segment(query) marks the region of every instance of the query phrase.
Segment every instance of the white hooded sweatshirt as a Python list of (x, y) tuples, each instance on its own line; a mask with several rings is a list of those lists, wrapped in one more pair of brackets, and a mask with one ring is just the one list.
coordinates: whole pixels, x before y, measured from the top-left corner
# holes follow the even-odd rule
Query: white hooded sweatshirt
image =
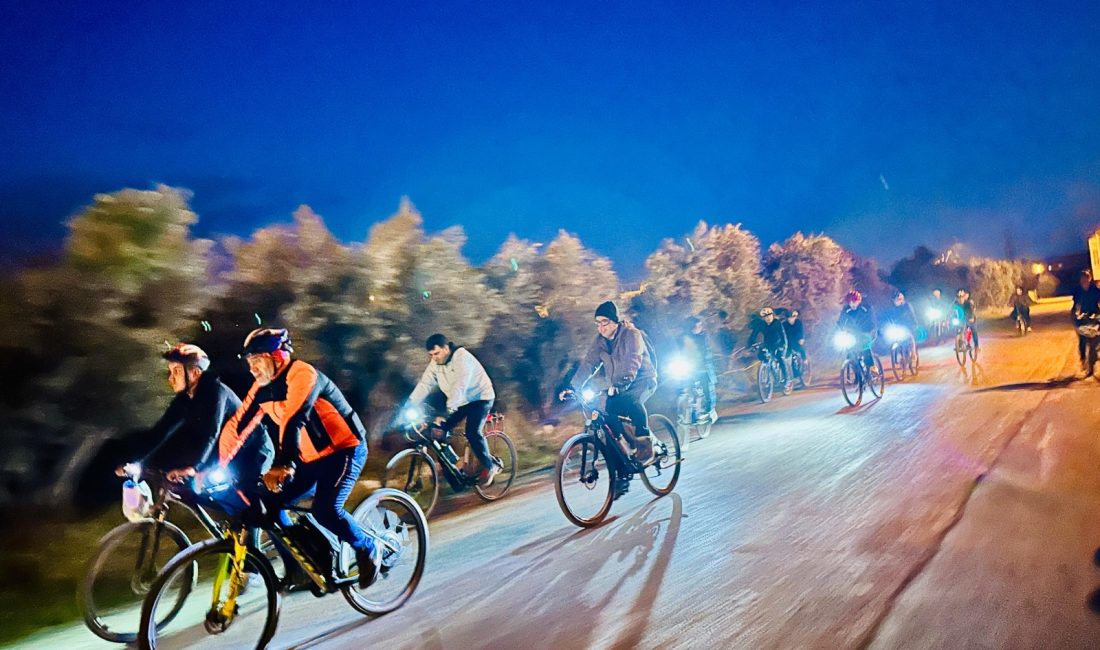
[(471, 402), (496, 399), (491, 381), (480, 362), (468, 351), (463, 347), (456, 347), (447, 362), (441, 365), (431, 361), (410, 396), (409, 401), (411, 405), (419, 405), (437, 387), (447, 396), (446, 406), (448, 415)]

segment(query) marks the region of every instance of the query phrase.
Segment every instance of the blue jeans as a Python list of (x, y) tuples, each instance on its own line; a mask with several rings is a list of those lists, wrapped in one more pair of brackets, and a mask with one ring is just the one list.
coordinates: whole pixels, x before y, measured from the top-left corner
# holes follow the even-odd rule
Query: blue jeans
[(282, 509), (313, 493), (313, 499), (310, 512), (320, 525), (332, 532), (341, 540), (357, 551), (371, 551), (374, 547), (374, 542), (343, 507), (361, 471), (367, 456), (366, 443), (361, 443), (357, 447), (338, 451), (318, 460), (298, 466), (294, 475), (280, 493), (268, 495), (265, 499), (270, 511), (276, 508), (280, 509), (279, 520), (284, 525), (290, 525), (290, 520)]

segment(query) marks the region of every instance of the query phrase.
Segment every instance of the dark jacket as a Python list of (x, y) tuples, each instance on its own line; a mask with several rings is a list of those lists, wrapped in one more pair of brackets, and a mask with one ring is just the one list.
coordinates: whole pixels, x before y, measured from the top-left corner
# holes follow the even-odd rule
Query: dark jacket
[(1085, 315), (1100, 315), (1100, 289), (1093, 283), (1088, 289), (1078, 292), (1074, 298), (1074, 316), (1079, 312)]
[(575, 376), (582, 380), (588, 377), (600, 363), (603, 363), (602, 374), (608, 386), (614, 386), (623, 393), (634, 383), (643, 383), (651, 379), (655, 382), (657, 378), (657, 372), (654, 364), (655, 356), (645, 334), (628, 321), (621, 321), (615, 336), (609, 341), (598, 333), (585, 355)]
[(749, 338), (750, 347), (755, 341), (757, 336), (761, 336), (766, 348), (773, 351), (787, 348), (788, 341), (784, 326), (777, 317), (770, 325), (761, 319), (754, 322), (752, 332)]
[(805, 339), (804, 325), (802, 319), (798, 318), (792, 325), (787, 319), (783, 319), (783, 328), (787, 339), (788, 345), (793, 347), (801, 345), (800, 341)]
[[(212, 373), (207, 372), (200, 376), (193, 398), (185, 392), (178, 393), (171, 401), (166, 411), (150, 431), (150, 436), (160, 441), (143, 459), (142, 463), (165, 470), (193, 467), (201, 469), (217, 460), (217, 443), (220, 430), (241, 404), (241, 400)], [(258, 434), (243, 447), (231, 468), (236, 477), (249, 482), (269, 466), (274, 455), (273, 445), (263, 425), (258, 423)]]
[(899, 306), (895, 305), (885, 311), (883, 319), (884, 322), (897, 324), (906, 328), (911, 332), (915, 332), (918, 325), (917, 319), (914, 311), (912, 307), (909, 303), (904, 303)]
[(964, 303), (960, 303), (956, 300), (952, 305), (956, 317), (965, 322), (974, 322), (976, 319), (976, 308), (973, 301), (968, 298)]
[(876, 328), (876, 321), (873, 313), (866, 305), (862, 304), (853, 309), (846, 306), (842, 311), (838, 320), (838, 328), (849, 331), (853, 333), (873, 334)]
[(278, 426), (276, 465), (285, 466), (298, 462), (310, 463), (340, 450), (357, 447), (366, 440), (366, 429), (338, 388), (328, 377), (306, 362), (294, 359), (266, 386), (253, 385), (241, 405), (225, 425), (219, 440), (219, 456), (222, 464), (229, 462), (255, 432), (255, 426), (266, 416)]

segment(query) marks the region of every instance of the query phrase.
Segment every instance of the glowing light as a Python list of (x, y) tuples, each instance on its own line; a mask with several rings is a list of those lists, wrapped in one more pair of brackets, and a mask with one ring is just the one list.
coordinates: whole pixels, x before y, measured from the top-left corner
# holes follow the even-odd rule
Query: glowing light
[(403, 414), (407, 424), (419, 424), (423, 419), (422, 415), (419, 409), (411, 407), (405, 410)]
[(669, 361), (666, 367), (666, 370), (671, 378), (677, 380), (685, 379), (691, 375), (694, 369), (692, 363), (686, 358), (682, 356), (674, 356)]
[(896, 325), (888, 325), (885, 329), (885, 336), (888, 342), (900, 342), (909, 338), (909, 331), (903, 327)]
[(854, 346), (856, 342), (855, 336), (849, 332), (842, 330), (836, 333), (833, 340), (835, 347), (841, 350), (847, 350)]
[(943, 313), (940, 309), (932, 308), (928, 310), (927, 315), (930, 320), (938, 320), (943, 317)]
[(591, 401), (596, 395), (595, 391), (590, 388), (586, 388), (581, 391), (581, 397), (586, 401)]

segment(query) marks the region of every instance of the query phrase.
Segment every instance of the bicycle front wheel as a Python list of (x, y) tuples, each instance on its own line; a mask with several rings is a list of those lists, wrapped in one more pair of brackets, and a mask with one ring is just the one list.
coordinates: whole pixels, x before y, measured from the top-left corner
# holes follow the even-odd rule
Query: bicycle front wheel
[(891, 350), (891, 367), (892, 373), (896, 381), (900, 381), (902, 380), (905, 369), (904, 355), (900, 348), (894, 346)]
[[(414, 593), (422, 578), (429, 547), (429, 535), (426, 517), (415, 500), (405, 493), (391, 489), (381, 489), (373, 493), (353, 511), (352, 517), (381, 547), (381, 564), (378, 580), (364, 589), (353, 583), (343, 587), (341, 591), (351, 606), (361, 613), (377, 616), (389, 613), (402, 606)], [(350, 566), (356, 560), (350, 547), (342, 544), (341, 557), (341, 568), (345, 576), (351, 574)]]
[(474, 486), (475, 491), (484, 500), (491, 501), (501, 498), (507, 493), (515, 479), (518, 463), (517, 454), (513, 441), (502, 431), (490, 431), (485, 433), (486, 441), (492, 458), (500, 463), (501, 470), (496, 476), (490, 486), (486, 487), (479, 483)]
[(883, 396), (885, 388), (885, 375), (883, 366), (880, 358), (875, 356), (873, 365), (867, 368), (867, 383), (872, 393), (877, 399)]
[[(91, 631), (104, 640), (120, 643), (131, 643), (137, 639), (139, 630), (141, 605), (159, 571), (178, 553), (191, 545), (187, 535), (172, 523), (148, 519), (125, 523), (113, 529), (102, 538), (98, 551), (89, 563), (87, 573), (77, 597), (86, 624)], [(174, 603), (165, 603), (157, 623), (161, 626), (171, 620), (178, 612), (187, 594), (182, 589)]]
[(560, 508), (569, 521), (580, 527), (593, 527), (605, 518), (612, 504), (615, 473), (593, 436), (586, 433), (576, 435), (564, 444), (556, 461), (555, 474), (555, 491)]
[(958, 334), (956, 337), (955, 348), (955, 355), (958, 363), (961, 367), (965, 367), (967, 358), (967, 347), (962, 335)]
[(438, 469), (433, 459), (423, 450), (414, 448), (404, 450), (395, 455), (387, 464), (384, 470), (381, 485), (386, 488), (396, 489), (406, 493), (416, 501), (426, 517), (430, 517), (439, 497)]
[(671, 421), (663, 415), (655, 414), (649, 416), (649, 428), (655, 456), (654, 462), (645, 468), (641, 476), (642, 481), (650, 491), (657, 495), (662, 496), (672, 491), (678, 480), (682, 460), (680, 444)]
[(843, 395), (847, 403), (852, 406), (858, 405), (862, 398), (862, 392), (863, 388), (859, 369), (851, 359), (847, 359), (843, 364), (840, 371), (840, 381)]
[[(141, 617), (140, 646), (144, 648), (265, 648), (274, 636), (278, 622), (280, 603), (278, 580), (272, 567), (260, 551), (250, 546), (244, 548), (243, 573), (234, 569), (235, 544), (229, 539), (211, 539), (193, 545), (172, 559), (155, 580), (143, 604)], [(157, 625), (152, 622), (161, 620), (163, 608), (172, 608), (182, 593), (184, 602), (177, 615), (167, 624)], [(190, 583), (193, 578), (195, 585), (192, 590)]]
[(758, 381), (757, 385), (758, 391), (758, 395), (762, 403), (768, 403), (772, 397), (774, 389), (774, 384), (771, 371), (769, 364), (761, 362), (758, 371)]

